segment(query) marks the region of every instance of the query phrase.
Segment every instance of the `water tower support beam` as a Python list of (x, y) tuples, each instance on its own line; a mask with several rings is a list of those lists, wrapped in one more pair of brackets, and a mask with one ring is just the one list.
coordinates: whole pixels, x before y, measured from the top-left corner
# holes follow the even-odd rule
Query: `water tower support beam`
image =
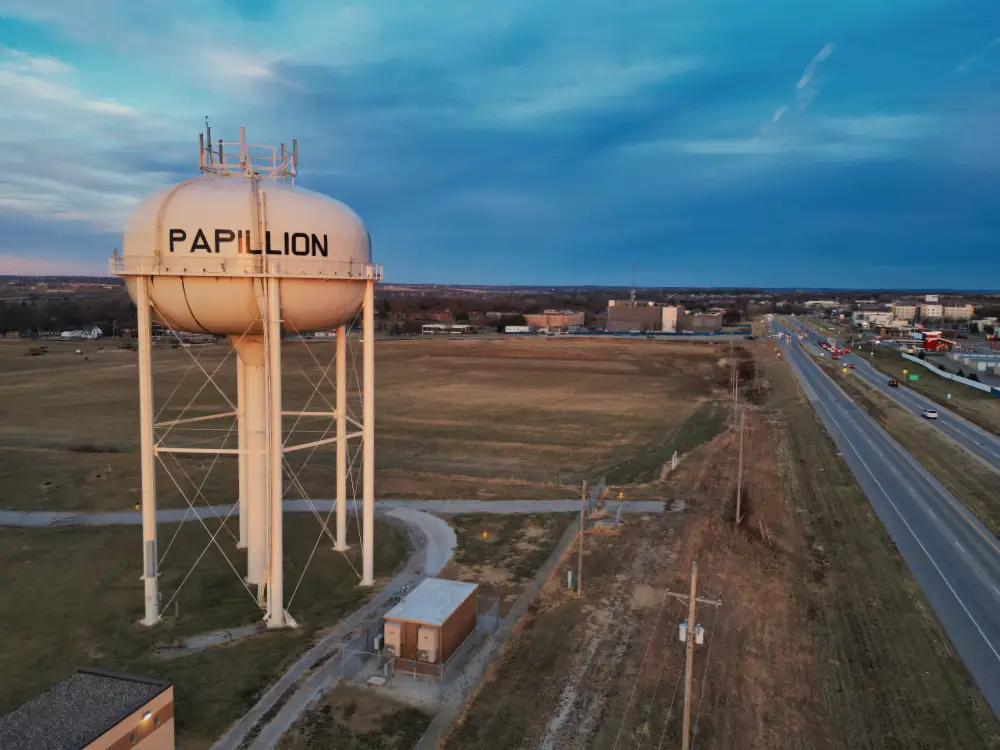
[(362, 586), (374, 586), (374, 488), (375, 456), (374, 431), (374, 385), (374, 280), (367, 280), (365, 290), (363, 312), (363, 460), (363, 534), (362, 538), (363, 566)]
[(237, 356), (237, 392), (238, 396), (237, 405), (239, 465), (239, 534), (238, 549), (245, 549), (247, 545), (249, 518), (247, 438), (246, 391), (246, 383), (245, 366), (241, 357)]
[(136, 280), (137, 292), (136, 296), (138, 337), (140, 405), (141, 514), (142, 518), (145, 608), (142, 624), (148, 626), (156, 625), (160, 619), (159, 609), (155, 481), (154, 428), (152, 377), (151, 311), (148, 276), (139, 276)]
[(281, 307), (279, 285), (280, 279), (271, 275), (267, 280), (267, 348), (270, 421), (269, 427), (270, 447), (269, 458), (270, 520), (269, 539), (270, 565), (267, 589), (267, 628), (282, 628), (286, 626), (283, 596), (283, 443), (281, 356)]
[(341, 552), (349, 550), (347, 542), (347, 457), (346, 407), (347, 399), (346, 325), (339, 325), (336, 330), (336, 431), (337, 435), (336, 450), (336, 543), (334, 549)]

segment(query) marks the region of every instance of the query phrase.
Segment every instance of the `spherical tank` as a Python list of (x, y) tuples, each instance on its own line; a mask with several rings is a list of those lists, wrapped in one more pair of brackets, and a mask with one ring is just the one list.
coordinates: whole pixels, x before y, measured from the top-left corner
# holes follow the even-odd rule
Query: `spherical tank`
[[(371, 261), (370, 237), (361, 219), (345, 205), (329, 197), (276, 181), (253, 181), (240, 175), (206, 174), (161, 190), (144, 199), (127, 218), (123, 230), (123, 264), (150, 276), (150, 297), (156, 319), (176, 330), (227, 335), (263, 333), (263, 271), (279, 276), (282, 316), (286, 331), (302, 333), (327, 330), (351, 321), (362, 307), (367, 269)], [(134, 275), (128, 278), (129, 294), (136, 300)]]

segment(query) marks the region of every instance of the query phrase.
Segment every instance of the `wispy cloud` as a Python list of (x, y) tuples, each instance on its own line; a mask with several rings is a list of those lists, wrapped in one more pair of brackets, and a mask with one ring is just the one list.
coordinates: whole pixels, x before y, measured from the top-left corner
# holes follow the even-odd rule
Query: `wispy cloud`
[(996, 37), (989, 42), (973, 55), (962, 62), (956, 69), (956, 73), (962, 73), (988, 54), (994, 49), (1000, 45), (1000, 37)]

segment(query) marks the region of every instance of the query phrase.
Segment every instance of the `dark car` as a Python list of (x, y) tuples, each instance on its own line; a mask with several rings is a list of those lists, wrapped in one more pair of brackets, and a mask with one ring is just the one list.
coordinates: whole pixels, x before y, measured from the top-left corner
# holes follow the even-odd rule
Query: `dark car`
[(888, 381), (888, 385), (891, 387), (898, 387), (898, 382), (896, 379), (892, 379)]

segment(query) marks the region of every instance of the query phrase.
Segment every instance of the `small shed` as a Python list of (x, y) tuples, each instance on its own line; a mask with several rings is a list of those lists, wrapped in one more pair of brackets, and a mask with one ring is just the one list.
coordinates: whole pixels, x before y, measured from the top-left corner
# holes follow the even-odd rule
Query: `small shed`
[(428, 577), (384, 616), (384, 647), (398, 658), (408, 659), (434, 664), (445, 662), (476, 628), (478, 584)]

